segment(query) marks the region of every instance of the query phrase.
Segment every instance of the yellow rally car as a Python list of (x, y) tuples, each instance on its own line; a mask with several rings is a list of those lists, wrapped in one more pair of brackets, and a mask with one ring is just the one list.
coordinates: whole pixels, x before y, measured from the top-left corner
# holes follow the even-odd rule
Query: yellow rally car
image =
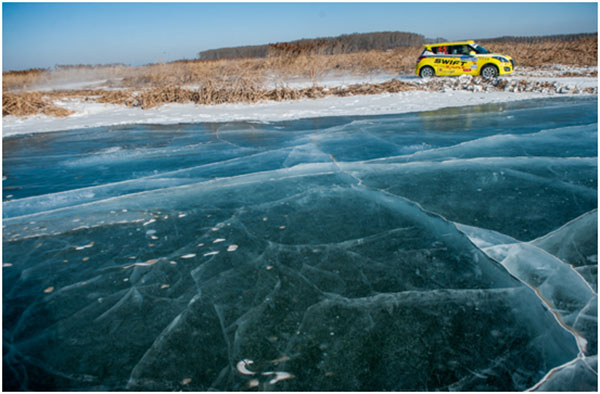
[(514, 62), (511, 57), (499, 54), (491, 53), (487, 50), (473, 41), (463, 41), (461, 42), (451, 42), (431, 44), (425, 45), (425, 49), (418, 59), (416, 70), (416, 74), (423, 78), (437, 76), (446, 76), (467, 74), (470, 75), (480, 75), (486, 79), (494, 78), (500, 75), (508, 74), (514, 72)]

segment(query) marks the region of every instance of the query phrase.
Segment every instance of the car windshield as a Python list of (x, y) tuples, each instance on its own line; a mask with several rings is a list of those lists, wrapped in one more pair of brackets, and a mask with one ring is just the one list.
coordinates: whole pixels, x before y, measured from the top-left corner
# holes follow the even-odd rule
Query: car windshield
[(470, 44), (471, 48), (478, 54), (486, 54), (491, 52), (489, 51), (483, 47), (477, 44)]

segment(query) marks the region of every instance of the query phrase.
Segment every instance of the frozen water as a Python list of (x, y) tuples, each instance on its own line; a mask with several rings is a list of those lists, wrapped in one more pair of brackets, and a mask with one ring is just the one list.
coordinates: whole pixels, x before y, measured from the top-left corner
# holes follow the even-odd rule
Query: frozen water
[(593, 210), (575, 219), (559, 229), (545, 236), (533, 241), (532, 244), (541, 248), (576, 268), (574, 269), (581, 274), (593, 288), (597, 292), (597, 250), (598, 231), (597, 210)]
[(597, 374), (597, 356), (586, 358), (579, 358), (563, 368), (554, 371), (549, 377), (536, 387), (534, 391), (550, 392), (555, 391), (590, 391), (597, 386), (598, 377)]
[(321, 118), (282, 122), (127, 126), (4, 137), (3, 166), (3, 389), (8, 390), (126, 390), (427, 391), (597, 390), (597, 99), (562, 98), (458, 108), (422, 113), (367, 117)]

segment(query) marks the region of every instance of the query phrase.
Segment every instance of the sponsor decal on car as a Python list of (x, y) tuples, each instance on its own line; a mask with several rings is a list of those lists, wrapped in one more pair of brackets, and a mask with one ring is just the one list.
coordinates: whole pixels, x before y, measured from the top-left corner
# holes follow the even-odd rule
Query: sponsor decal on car
[(441, 64), (451, 66), (458, 66), (462, 67), (465, 63), (468, 63), (465, 61), (449, 59), (444, 59), (436, 58), (434, 62), (434, 63), (439, 64)]
[(513, 72), (514, 66), (512, 59), (508, 56), (492, 53), (471, 41), (459, 41), (461, 42), (443, 43), (426, 45), (421, 55), (418, 59), (415, 71), (419, 76), (423, 67), (428, 66), (434, 68), (434, 74), (438, 76), (468, 74), (475, 75), (480, 73), (480, 69), (485, 65), (492, 64), (497, 67), (499, 76)]

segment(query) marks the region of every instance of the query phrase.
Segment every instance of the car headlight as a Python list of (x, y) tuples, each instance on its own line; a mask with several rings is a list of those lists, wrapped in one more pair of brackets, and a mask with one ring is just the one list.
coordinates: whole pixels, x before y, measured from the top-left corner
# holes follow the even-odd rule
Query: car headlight
[(504, 63), (508, 63), (510, 62), (507, 58), (499, 56), (494, 56), (493, 58), (499, 61)]

